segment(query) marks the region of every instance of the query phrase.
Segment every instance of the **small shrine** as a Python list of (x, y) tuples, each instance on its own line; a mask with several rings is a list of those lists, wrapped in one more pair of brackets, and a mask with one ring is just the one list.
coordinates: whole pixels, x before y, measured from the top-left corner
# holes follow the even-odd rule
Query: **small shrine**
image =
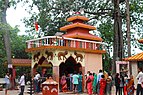
[[(139, 53), (130, 57), (126, 58), (124, 58), (124, 61), (130, 62), (128, 63), (132, 66), (131, 67), (130, 69), (132, 70), (130, 70), (133, 76), (134, 76), (134, 82), (135, 80), (134, 84), (135, 82), (135, 87), (137, 87), (137, 81), (136, 77), (138, 73), (138, 68), (142, 68), (143, 70), (143, 52)], [(137, 41), (140, 43), (143, 44), (143, 39), (141, 39)]]
[(64, 26), (60, 28), (60, 31), (64, 31), (67, 33), (60, 36), (47, 36), (40, 38), (30, 40), (26, 42), (27, 46), (27, 47), (26, 51), (31, 53), (32, 55), (32, 62), (31, 66), (33, 70), (37, 68), (40, 65), (46, 60), (48, 65), (50, 63), (53, 69), (53, 77), (58, 83), (60, 78), (63, 73), (68, 74), (70, 74), (74, 72), (74, 71), (79, 72), (81, 71), (83, 75), (86, 74), (87, 71), (92, 71), (90, 72), (98, 73), (99, 69), (102, 69), (102, 54), (106, 53), (105, 49), (104, 51), (104, 46), (102, 38), (99, 37), (91, 34), (89, 32), (90, 30), (94, 30), (97, 29), (93, 26), (85, 24), (89, 19), (84, 16), (77, 15), (75, 16), (70, 17), (66, 20), (69, 22), (72, 22), (68, 25)]

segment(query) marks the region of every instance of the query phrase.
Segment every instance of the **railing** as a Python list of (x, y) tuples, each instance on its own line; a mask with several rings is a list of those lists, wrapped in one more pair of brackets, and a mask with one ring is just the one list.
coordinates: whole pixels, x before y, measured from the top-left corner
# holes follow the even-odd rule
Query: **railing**
[(27, 47), (27, 49), (39, 47), (44, 46), (63, 46), (67, 47), (80, 48), (86, 49), (97, 50), (104, 50), (105, 48), (104, 49), (105, 44), (101, 42), (93, 41), (86, 40), (76, 39), (63, 37), (55, 36), (48, 36), (40, 38), (39, 38), (26, 41)]

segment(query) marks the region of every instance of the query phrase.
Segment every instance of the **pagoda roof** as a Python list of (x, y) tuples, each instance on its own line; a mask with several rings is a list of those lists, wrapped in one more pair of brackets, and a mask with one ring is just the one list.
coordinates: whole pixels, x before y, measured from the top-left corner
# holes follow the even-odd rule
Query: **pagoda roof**
[(126, 58), (123, 59), (126, 61), (143, 61), (143, 52), (138, 54), (137, 54), (133, 56)]
[(87, 29), (91, 30), (95, 30), (96, 28), (94, 26), (88, 25), (82, 23), (76, 22), (78, 23), (75, 23), (68, 25), (65, 26), (60, 28), (60, 31), (68, 31), (66, 30), (74, 28), (78, 27)]
[(139, 39), (138, 41), (139, 43), (143, 43), (143, 39)]
[(89, 33), (75, 32), (71, 33), (68, 33), (63, 35), (63, 37), (74, 38), (84, 39), (89, 40), (100, 41), (104, 40), (103, 39), (97, 36), (93, 35)]
[(70, 22), (75, 20), (78, 19), (85, 21), (86, 21), (90, 20), (88, 18), (84, 16), (78, 16), (80, 15), (76, 16), (73, 16), (68, 18), (68, 19), (66, 20)]

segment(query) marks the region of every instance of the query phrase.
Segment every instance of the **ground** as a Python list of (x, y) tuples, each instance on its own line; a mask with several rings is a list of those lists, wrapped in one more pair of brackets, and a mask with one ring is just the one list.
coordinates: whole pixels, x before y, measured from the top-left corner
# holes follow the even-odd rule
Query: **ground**
[[(8, 95), (18, 95), (19, 91), (20, 90), (9, 90), (8, 93)], [(89, 95), (85, 93), (79, 94), (74, 94), (69, 92), (67, 93), (59, 93), (59, 95)], [(115, 87), (113, 87), (112, 92), (112, 94), (110, 95), (115, 95)], [(24, 95), (31, 95), (27, 93), (27, 87), (26, 87)], [(5, 95), (4, 92), (4, 88), (3, 91), (0, 91), (0, 95)], [(42, 93), (38, 93), (40, 94), (31, 94), (34, 95), (42, 95)]]

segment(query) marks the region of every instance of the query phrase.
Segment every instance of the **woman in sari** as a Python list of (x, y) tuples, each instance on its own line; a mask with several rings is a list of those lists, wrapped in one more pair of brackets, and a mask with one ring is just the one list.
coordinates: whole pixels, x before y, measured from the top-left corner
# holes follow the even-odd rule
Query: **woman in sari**
[(88, 95), (92, 95), (92, 91), (93, 87), (92, 86), (94, 78), (92, 74), (93, 73), (90, 73), (86, 80), (87, 87)]
[(106, 82), (105, 77), (104, 75), (101, 75), (101, 79), (99, 83), (100, 87), (99, 91), (99, 95), (105, 95), (106, 86)]
[(93, 94), (96, 94), (97, 92), (97, 86), (96, 88), (97, 84), (97, 74), (93, 73), (94, 78), (93, 83)]
[(128, 95), (134, 95), (134, 89), (135, 91), (134, 84), (134, 80), (132, 75), (131, 75), (127, 85), (127, 91)]
[(67, 90), (67, 86), (66, 77), (64, 73), (63, 76), (61, 78), (61, 84), (62, 90), (61, 88), (62, 92), (66, 92)]

